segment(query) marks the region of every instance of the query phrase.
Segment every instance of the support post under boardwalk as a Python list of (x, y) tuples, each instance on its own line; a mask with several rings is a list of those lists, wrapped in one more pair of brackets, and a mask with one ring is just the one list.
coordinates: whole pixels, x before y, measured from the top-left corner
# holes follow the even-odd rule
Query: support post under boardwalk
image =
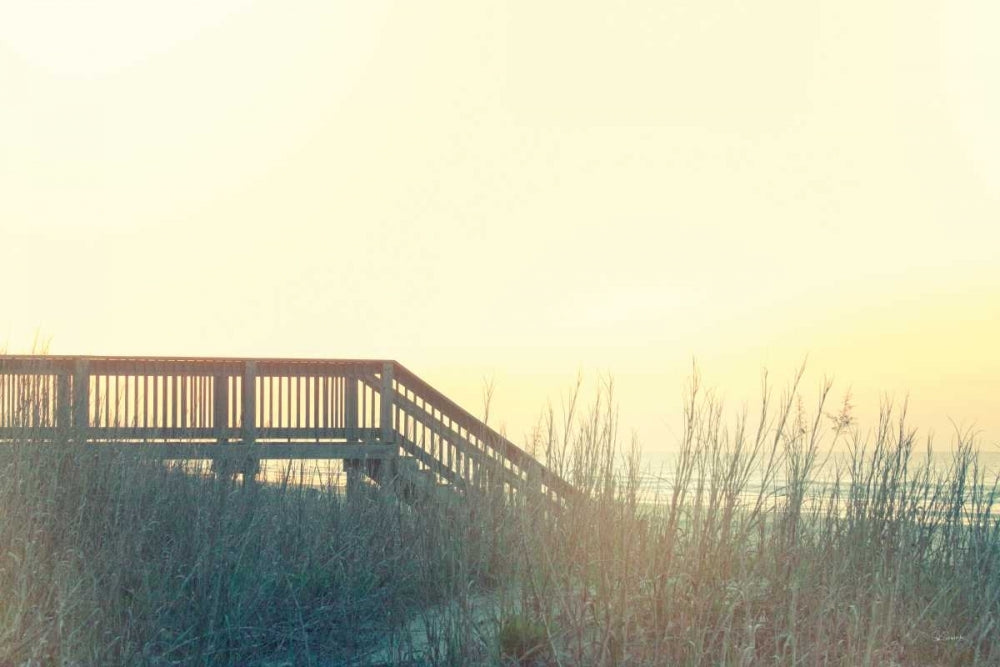
[(343, 467), (346, 477), (346, 494), (348, 498), (352, 498), (356, 497), (363, 483), (361, 477), (362, 473), (361, 468), (361, 461), (358, 459), (345, 459), (343, 462)]

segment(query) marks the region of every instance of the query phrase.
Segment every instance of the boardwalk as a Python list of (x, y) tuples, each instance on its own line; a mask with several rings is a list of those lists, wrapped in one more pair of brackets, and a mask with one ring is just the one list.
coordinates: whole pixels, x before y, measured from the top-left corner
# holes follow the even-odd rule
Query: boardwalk
[(571, 487), (522, 450), (394, 360), (192, 358), (0, 355), (0, 442), (64, 442), (89, 447), (129, 448), (145, 455), (166, 459), (204, 459), (239, 461), (244, 470), (252, 470), (260, 459), (344, 459), (346, 468), (359, 469), (377, 480), (384, 471), (414, 470), (433, 483), (463, 490), (493, 482), (512, 492), (532, 489), (557, 501), (572, 492)]

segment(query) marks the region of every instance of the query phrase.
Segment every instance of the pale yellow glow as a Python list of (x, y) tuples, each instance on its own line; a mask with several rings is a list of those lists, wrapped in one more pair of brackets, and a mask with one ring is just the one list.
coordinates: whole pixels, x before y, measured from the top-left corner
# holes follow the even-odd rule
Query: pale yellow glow
[(493, 419), (519, 440), (549, 399), (556, 404), (579, 370), (616, 376), (625, 428), (636, 427), (650, 452), (671, 446), (678, 427), (679, 395), (692, 358), (734, 404), (754, 395), (763, 365), (781, 382), (808, 353), (810, 388), (826, 373), (852, 389), (860, 414), (870, 418), (883, 391), (911, 398), (911, 419), (949, 441), (949, 419), (981, 428), (986, 446), (1000, 442), (1000, 151), (999, 4), (988, 2), (683, 2), (408, 3), (100, 2), (0, 3), (0, 280), (5, 287), (0, 339), (21, 351), (39, 328), (59, 353), (251, 355), (396, 358), (477, 412), (484, 375), (497, 380)]

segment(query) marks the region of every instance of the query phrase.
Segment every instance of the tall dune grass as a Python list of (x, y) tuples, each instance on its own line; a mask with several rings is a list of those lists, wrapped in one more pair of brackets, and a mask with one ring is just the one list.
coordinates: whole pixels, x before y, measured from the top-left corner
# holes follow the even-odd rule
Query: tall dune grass
[(995, 513), (1000, 484), (979, 466), (974, 440), (960, 436), (948, 467), (936, 467), (899, 410), (885, 404), (878, 424), (867, 433), (853, 423), (847, 407), (828, 415), (826, 385), (811, 410), (803, 407), (796, 382), (779, 398), (765, 385), (759, 410), (729, 415), (694, 379), (684, 410), (684, 427), (669, 488), (657, 495), (643, 488), (637, 444), (622, 445), (610, 382), (586, 408), (575, 391), (563, 415), (548, 412), (529, 447), (581, 491), (561, 509), (523, 495), (513, 500), (488, 489), (450, 500), (404, 500), (387, 488), (363, 486), (351, 496), (286, 476), (276, 484), (255, 484), (63, 445), (13, 444), (0, 451), (0, 662), (47, 664), (222, 664), (871, 665), (997, 664), (1000, 660), (1000, 520)]
[(173, 468), (124, 456), (85, 454), (68, 447), (35, 446), (3, 451), (0, 468), (0, 662), (47, 664), (254, 664), (262, 660), (336, 664), (363, 653), (420, 606), (436, 602), (450, 592), (450, 576), (480, 578), (478, 550), (485, 540), (466, 538), (472, 532), (453, 508), (447, 521), (436, 514), (449, 508), (433, 505), (418, 512), (387, 493), (364, 486), (349, 498), (332, 488), (316, 489), (299, 478), (275, 485), (246, 484), (234, 479)]
[[(607, 398), (578, 423), (543, 429), (552, 464), (586, 490), (585, 497), (556, 523), (547, 524), (524, 569), (533, 590), (544, 591), (531, 606), (548, 627), (552, 654), (565, 656), (564, 664), (995, 664), (999, 661), (1000, 567), (1000, 483), (979, 467), (974, 439), (960, 438), (948, 467), (935, 467), (928, 444), (923, 459), (915, 455), (916, 433), (907, 427), (904, 408), (899, 415), (886, 403), (876, 428), (869, 433), (853, 427), (847, 410), (829, 416), (824, 409), (830, 385), (824, 386), (812, 413), (803, 408), (795, 383), (777, 402), (765, 384), (761, 406), (754, 418), (743, 412), (727, 423), (721, 404), (700, 389), (695, 377), (684, 413), (685, 426), (669, 495), (641, 503), (634, 456), (626, 456), (623, 475), (615, 438), (615, 413)], [(817, 486), (812, 480), (832, 477), (833, 482)], [(842, 455), (826, 455), (836, 445)]]

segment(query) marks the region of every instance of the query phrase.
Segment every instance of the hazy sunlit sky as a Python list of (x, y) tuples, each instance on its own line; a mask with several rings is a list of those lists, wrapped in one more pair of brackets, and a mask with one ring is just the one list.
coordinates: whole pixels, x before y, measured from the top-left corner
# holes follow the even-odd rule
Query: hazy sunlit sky
[(696, 357), (706, 381), (735, 405), (755, 396), (762, 367), (783, 383), (808, 353), (807, 398), (824, 374), (835, 377), (837, 398), (850, 386), (861, 418), (869, 419), (883, 392), (910, 399), (912, 423), (935, 430), (943, 447), (952, 436), (949, 420), (981, 430), (987, 448), (1000, 441), (1000, 39), (1000, 4), (993, 2), (718, 1), (492, 2), (15, 1), (0, 0), (0, 338), (12, 352), (26, 352), (37, 329), (59, 353), (395, 358), (479, 415), (483, 377), (497, 384), (491, 420), (519, 441), (549, 400), (557, 404), (578, 373), (615, 376), (624, 432), (635, 428), (648, 451), (668, 449), (677, 438), (682, 387)]

